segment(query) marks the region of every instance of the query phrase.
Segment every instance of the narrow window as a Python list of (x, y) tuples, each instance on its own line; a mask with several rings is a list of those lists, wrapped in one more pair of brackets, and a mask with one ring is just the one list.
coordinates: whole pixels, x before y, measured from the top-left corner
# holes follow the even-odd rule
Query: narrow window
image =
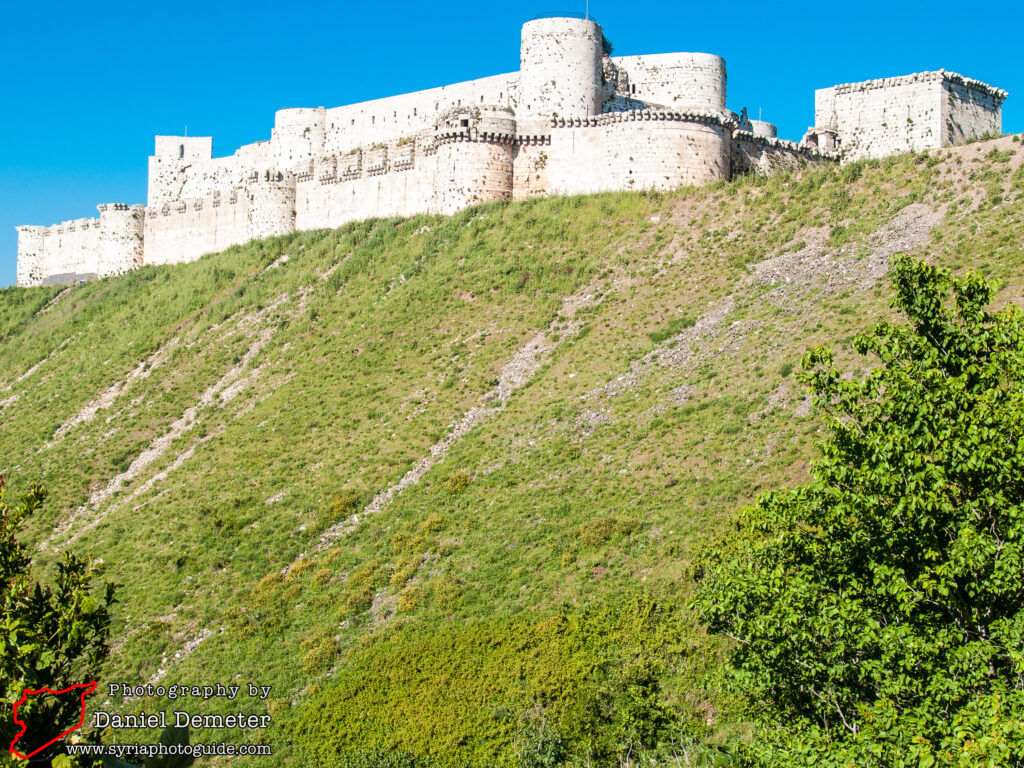
[(417, 108), (414, 107), (413, 114), (413, 116), (416, 116), (418, 113)]
[(636, 93), (636, 85), (632, 83), (631, 90), (632, 95), (635, 95)]
[(480, 102), (483, 103), (484, 101), (484, 97), (482, 94), (480, 97)]
[(375, 116), (372, 116), (371, 119), (371, 124), (375, 124)]
[(184, 157), (184, 146), (182, 143), (179, 147), (179, 159), (183, 159)]
[(351, 121), (351, 125), (354, 126), (355, 124), (355, 122), (354, 117)]

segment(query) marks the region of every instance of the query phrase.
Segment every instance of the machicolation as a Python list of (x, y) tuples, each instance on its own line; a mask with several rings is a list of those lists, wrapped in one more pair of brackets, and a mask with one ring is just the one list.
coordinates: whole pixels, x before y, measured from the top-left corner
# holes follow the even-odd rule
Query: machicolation
[(531, 20), (522, 26), (520, 71), (336, 108), (299, 108), (278, 110), (270, 140), (244, 146), (228, 157), (212, 158), (212, 137), (157, 136), (148, 168), (148, 205), (100, 204), (100, 216), (52, 226), (19, 226), (17, 284), (28, 286), (119, 274), (142, 265), (182, 262), (253, 239), (301, 230), (330, 228), (368, 217), (454, 212), (471, 204), (552, 194), (581, 194), (615, 190), (666, 189), (703, 184), (747, 173), (767, 173), (809, 162), (836, 162), (946, 146), (1001, 131), (1001, 107), (1007, 92), (944, 70), (836, 86), (815, 91), (815, 123), (799, 143), (778, 139), (775, 125), (726, 110), (726, 70), (723, 58), (701, 52), (609, 57), (603, 30), (593, 19), (558, 17)]

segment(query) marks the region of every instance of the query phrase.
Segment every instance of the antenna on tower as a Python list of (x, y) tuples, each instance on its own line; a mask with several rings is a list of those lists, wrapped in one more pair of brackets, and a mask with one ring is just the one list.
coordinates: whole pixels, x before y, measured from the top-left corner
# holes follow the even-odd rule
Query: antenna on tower
[(185, 126), (184, 132), (184, 136), (187, 137), (187, 123)]
[(589, 21), (589, 0), (587, 0), (586, 5), (585, 19)]

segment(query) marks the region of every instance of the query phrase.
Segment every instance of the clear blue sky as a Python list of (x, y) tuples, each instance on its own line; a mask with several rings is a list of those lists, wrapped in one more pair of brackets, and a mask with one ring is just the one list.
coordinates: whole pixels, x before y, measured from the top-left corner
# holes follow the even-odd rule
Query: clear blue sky
[[(145, 203), (147, 158), (157, 134), (213, 135), (215, 156), (229, 154), (242, 144), (269, 138), (275, 109), (298, 106), (335, 106), (518, 69), (519, 26), (539, 13), (583, 10), (583, 0), (517, 3), (471, 3), (217, 2), (136, 3), (3, 0), (0, 51), (4, 119), (0, 123), (0, 285), (14, 284), (17, 224), (47, 224), (96, 214), (99, 202)], [(728, 71), (728, 105), (777, 123), (782, 138), (798, 139), (813, 120), (813, 89), (834, 84), (943, 68), (994, 84), (1011, 92), (1003, 110), (1003, 131), (1024, 131), (1024, 3), (906, 3), (731, 3), (591, 0), (590, 10), (620, 55), (677, 51), (709, 52), (725, 57)]]

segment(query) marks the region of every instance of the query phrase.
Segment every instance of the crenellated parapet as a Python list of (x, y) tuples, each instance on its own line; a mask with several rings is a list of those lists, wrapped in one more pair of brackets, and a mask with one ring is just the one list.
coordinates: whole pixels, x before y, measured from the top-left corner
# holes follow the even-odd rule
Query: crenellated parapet
[(902, 76), (835, 85), (815, 91), (815, 123), (806, 134), (805, 143), (826, 147), (833, 146), (840, 151), (844, 161), (950, 146), (987, 135), (999, 135), (1001, 131), (1001, 107), (1008, 95), (1006, 91), (953, 72), (938, 70)]
[(511, 110), (495, 108), (480, 108), (474, 107), (451, 110), (440, 119), (433, 135), (434, 146), (455, 141), (468, 141), (501, 144), (514, 144), (517, 139), (517, 123)]
[(148, 206), (103, 205), (98, 219), (78, 219), (50, 227), (19, 227), (18, 283), (26, 285), (122, 273), (139, 265), (182, 262), (254, 239), (374, 217), (453, 212), (472, 204), (545, 195), (645, 189), (665, 190), (729, 179), (743, 173), (771, 173), (809, 163), (843, 161), (948, 145), (1000, 131), (1005, 91), (945, 70), (833, 86), (815, 92), (815, 121), (799, 143), (779, 139), (775, 124), (727, 110), (726, 61), (714, 54), (685, 52), (613, 57), (601, 26), (591, 18), (547, 17), (525, 22), (520, 39), (520, 71), (335, 108), (289, 108), (276, 111), (270, 139), (243, 146), (229, 156), (213, 157), (211, 137), (157, 136), (149, 163)]
[(712, 110), (675, 111), (660, 109), (643, 109), (638, 110), (608, 113), (586, 118), (552, 118), (550, 124), (552, 128), (567, 128), (598, 127), (621, 123), (629, 123), (659, 121), (713, 124), (735, 130), (739, 124), (734, 114), (724, 111)]
[(959, 74), (942, 69), (937, 71), (928, 71), (902, 76), (876, 79), (859, 82), (839, 84), (832, 87), (836, 95), (864, 92), (916, 84), (935, 83), (957, 86), (973, 91), (982, 96), (991, 100), (995, 106), (1000, 106), (1008, 96), (1007, 91)]
[(19, 227), (17, 280), (19, 285), (33, 285), (74, 282), (78, 280), (122, 274), (141, 265), (144, 245), (145, 206), (113, 203), (98, 205), (100, 216), (96, 218), (81, 218), (46, 227), (37, 226)]
[(25, 225), (16, 227), (18, 234), (16, 277), (17, 285), (22, 286), (36, 286), (42, 284), (44, 276), (45, 238), (48, 233), (49, 227)]

